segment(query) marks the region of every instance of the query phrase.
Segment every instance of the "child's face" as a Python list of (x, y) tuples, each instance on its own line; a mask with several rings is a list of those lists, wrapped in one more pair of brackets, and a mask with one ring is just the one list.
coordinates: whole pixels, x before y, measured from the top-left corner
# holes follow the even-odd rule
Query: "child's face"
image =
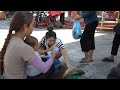
[(36, 42), (34, 47), (33, 47), (35, 51), (37, 51), (39, 47), (39, 43), (37, 42)]

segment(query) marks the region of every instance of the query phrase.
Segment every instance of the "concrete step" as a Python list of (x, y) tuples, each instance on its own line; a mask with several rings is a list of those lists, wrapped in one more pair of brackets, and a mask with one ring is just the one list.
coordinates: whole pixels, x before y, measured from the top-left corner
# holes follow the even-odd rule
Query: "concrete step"
[[(112, 21), (104, 21), (103, 25), (102, 30), (112, 30), (113, 28), (116, 24), (116, 22)], [(73, 23), (67, 23), (67, 25), (63, 28), (72, 29), (73, 25)], [(101, 30), (101, 23), (100, 21), (96, 30)], [(80, 22), (82, 28), (84, 31), (85, 24), (82, 22)]]

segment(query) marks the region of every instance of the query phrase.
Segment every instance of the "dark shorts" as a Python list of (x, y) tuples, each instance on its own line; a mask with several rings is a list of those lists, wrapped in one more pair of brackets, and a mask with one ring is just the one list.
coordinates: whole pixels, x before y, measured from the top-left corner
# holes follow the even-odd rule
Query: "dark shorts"
[(82, 51), (87, 52), (91, 51), (89, 50), (94, 50), (95, 48), (95, 43), (94, 36), (96, 28), (98, 24), (98, 21), (97, 21), (90, 23), (86, 25), (83, 33), (81, 37), (80, 42), (82, 50)]

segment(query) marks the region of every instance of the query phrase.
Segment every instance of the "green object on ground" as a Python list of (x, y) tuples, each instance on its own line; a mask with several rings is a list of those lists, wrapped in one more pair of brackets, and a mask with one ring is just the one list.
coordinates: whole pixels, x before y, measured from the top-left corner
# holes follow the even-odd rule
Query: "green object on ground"
[(86, 73), (81, 69), (79, 68), (73, 68), (71, 69), (67, 69), (64, 74), (63, 77), (65, 79), (80, 79), (80, 76)]
[(73, 74), (75, 75), (71, 75), (70, 74), (69, 79), (80, 79), (80, 75), (78, 74)]

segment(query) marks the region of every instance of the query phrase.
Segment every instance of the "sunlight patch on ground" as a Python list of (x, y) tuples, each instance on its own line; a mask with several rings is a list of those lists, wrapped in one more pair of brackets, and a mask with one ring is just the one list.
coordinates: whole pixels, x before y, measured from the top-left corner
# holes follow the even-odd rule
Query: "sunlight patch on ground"
[[(55, 30), (56, 33), (58, 38), (60, 38), (62, 40), (63, 44), (66, 44), (74, 42), (79, 41), (79, 40), (80, 39), (76, 40), (72, 37), (72, 30), (70, 29), (61, 29), (59, 30)], [(43, 36), (44, 36), (47, 31), (35, 31), (31, 34), (34, 36), (37, 38), (38, 38), (39, 42)], [(95, 33), (95, 37), (102, 36), (100, 35), (105, 35), (105, 33)]]
[[(62, 40), (63, 44), (66, 44), (74, 42), (79, 41), (79, 39), (77, 40), (73, 39), (72, 34), (72, 29), (60, 29), (58, 30), (54, 30), (56, 33), (58, 38), (60, 38)], [(3, 29), (5, 30), (1, 29), (0, 30), (0, 50), (4, 42), (6, 37), (7, 37), (8, 31), (8, 29)], [(46, 29), (45, 31), (42, 30), (41, 32), (41, 28), (39, 31), (33, 31), (32, 36), (35, 36), (38, 40), (39, 42), (42, 38), (43, 36), (44, 38), (46, 31), (47, 33)], [(105, 35), (105, 33), (95, 33), (95, 37), (102, 36), (100, 35)]]

